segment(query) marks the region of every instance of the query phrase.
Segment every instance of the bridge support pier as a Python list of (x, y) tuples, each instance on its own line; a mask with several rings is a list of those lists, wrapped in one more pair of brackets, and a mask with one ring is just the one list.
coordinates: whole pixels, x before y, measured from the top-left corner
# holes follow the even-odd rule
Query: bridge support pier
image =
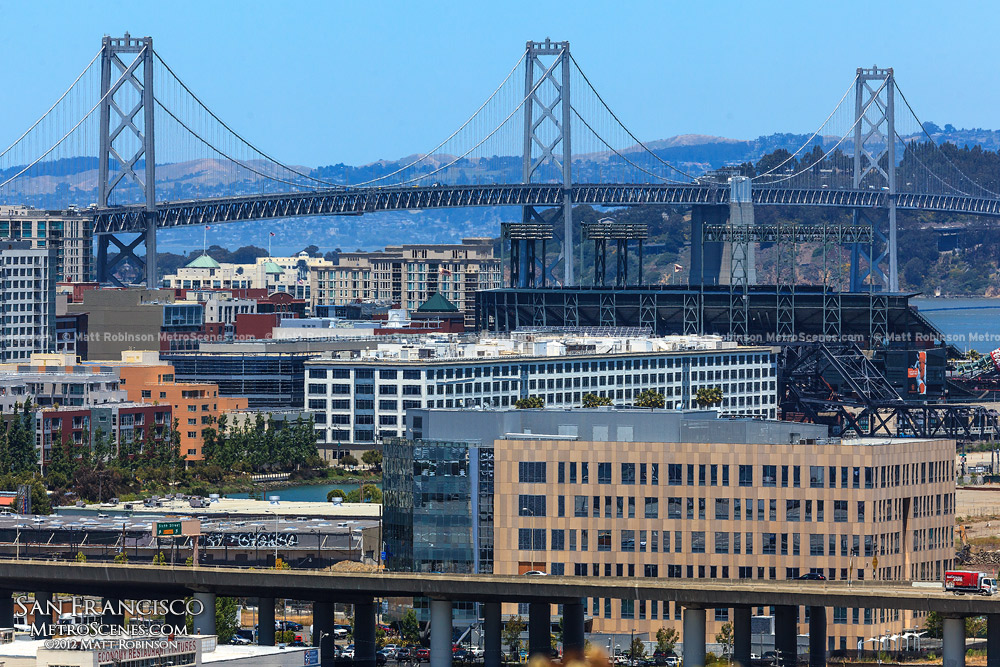
[(706, 612), (705, 608), (684, 607), (683, 612), (683, 664), (687, 667), (704, 667), (705, 663), (706, 649), (705, 644)]
[(751, 663), (752, 643), (751, 616), (753, 610), (749, 607), (735, 607), (733, 611), (733, 661), (741, 667), (750, 667)]
[(797, 664), (797, 607), (784, 605), (775, 606), (774, 622), (775, 648), (779, 667)]
[(320, 661), (321, 667), (332, 667), (335, 663), (335, 652), (334, 648), (335, 640), (334, 634), (335, 621), (334, 604), (329, 602), (313, 602), (312, 645), (320, 648)]
[(987, 667), (1000, 667), (1000, 614), (989, 614), (987, 617)]
[(197, 614), (193, 616), (193, 634), (200, 635), (212, 635), (216, 634), (216, 594), (207, 592), (195, 592), (192, 597), (201, 603), (201, 613)]
[(452, 641), (453, 637), (452, 614), (452, 602), (447, 600), (430, 600), (430, 609), (431, 634), (430, 641), (430, 662), (429, 667), (452, 667)]
[(943, 667), (964, 667), (966, 654), (965, 627), (964, 617), (944, 617), (943, 622)]
[(266, 597), (262, 597), (257, 600), (258, 636), (258, 645), (265, 646), (275, 646), (275, 598)]
[(546, 602), (530, 602), (529, 607), (528, 629), (529, 635), (529, 658), (537, 654), (550, 658), (551, 646), (551, 631), (550, 604)]
[(13, 627), (14, 623), (14, 608), (13, 591), (7, 590), (0, 590), (0, 627), (9, 628)]
[(827, 640), (827, 619), (826, 608), (821, 606), (809, 606), (809, 667), (826, 667), (827, 662), (826, 658)]
[[(363, 601), (354, 604), (354, 633), (355, 653), (354, 664), (363, 667), (376, 667), (376, 625), (375, 621), (376, 607), (373, 599), (369, 598)], [(331, 619), (333, 616), (333, 609), (331, 604)]]
[(585, 634), (584, 623), (585, 616), (583, 600), (576, 602), (563, 604), (563, 616), (562, 620), (563, 634), (563, 664), (572, 659), (583, 660), (584, 656)]
[(484, 659), (484, 667), (500, 667), (502, 660), (502, 637), (501, 602), (488, 602), (483, 604), (485, 644)]
[(33, 617), (32, 625), (35, 629), (37, 638), (46, 638), (51, 637), (47, 627), (53, 622), (51, 610), (51, 605), (53, 601), (53, 594), (50, 592), (35, 592), (36, 610)]

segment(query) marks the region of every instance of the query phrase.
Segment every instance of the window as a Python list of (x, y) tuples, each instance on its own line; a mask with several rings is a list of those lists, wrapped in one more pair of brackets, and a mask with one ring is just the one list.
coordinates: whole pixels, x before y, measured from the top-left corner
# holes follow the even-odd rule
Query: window
[(589, 463), (583, 462), (581, 465), (581, 483), (585, 484), (589, 483)]
[(587, 517), (589, 513), (588, 506), (588, 496), (576, 495), (578, 496), (574, 496), (574, 517)]
[(558, 462), (557, 467), (557, 483), (564, 484), (565, 482), (565, 462)]
[(521, 550), (546, 550), (546, 533), (545, 529), (527, 529), (523, 528), (518, 530), (518, 548)]
[(825, 484), (825, 480), (824, 476), (825, 470), (824, 466), (810, 466), (810, 488), (824, 488)]
[(523, 494), (518, 496), (518, 508), (519, 516), (540, 517), (546, 516), (546, 496), (542, 495), (527, 495)]
[(775, 487), (777, 482), (777, 473), (776, 466), (772, 465), (764, 465), (762, 468), (762, 485), (765, 487)]
[(669, 497), (667, 501), (668, 514), (667, 518), (672, 519), (682, 519), (682, 499), (678, 497)]
[(621, 530), (621, 551), (626, 552), (635, 552), (635, 530)]
[(730, 502), (728, 498), (715, 498), (715, 518), (718, 520), (728, 520), (730, 516)]
[(668, 464), (668, 485), (674, 486), (678, 486), (682, 484), (682, 464)]
[(795, 522), (800, 521), (800, 515), (801, 501), (797, 499), (793, 500), (786, 500), (786, 521)]
[(553, 529), (551, 532), (551, 541), (550, 550), (561, 551), (565, 549), (565, 531), (562, 529)]
[(691, 531), (691, 553), (705, 553), (705, 531)]
[(597, 551), (611, 551), (611, 530), (598, 530), (597, 545)]
[(809, 534), (810, 546), (810, 556), (824, 556), (824, 535), (820, 534)]
[(729, 554), (729, 532), (715, 532), (714, 539), (715, 544), (714, 548), (714, 552), (718, 554)]
[(546, 483), (546, 462), (525, 462), (521, 461), (518, 465), (520, 483)]
[(752, 465), (739, 465), (739, 486), (744, 487), (752, 487), (753, 485)]
[(598, 463), (598, 484), (611, 484), (611, 463)]
[(834, 500), (834, 522), (847, 522), (848, 518), (848, 502), (841, 500), (838, 501)]
[(658, 517), (658, 498), (654, 497), (646, 497), (644, 500), (644, 518), (657, 519)]
[(645, 564), (644, 567), (644, 576), (648, 578), (654, 578), (658, 577), (658, 565), (654, 564)]
[(776, 555), (777, 539), (776, 533), (762, 533), (762, 553), (766, 555)]
[(636, 483), (635, 474), (636, 472), (634, 463), (621, 463), (621, 483), (632, 485)]

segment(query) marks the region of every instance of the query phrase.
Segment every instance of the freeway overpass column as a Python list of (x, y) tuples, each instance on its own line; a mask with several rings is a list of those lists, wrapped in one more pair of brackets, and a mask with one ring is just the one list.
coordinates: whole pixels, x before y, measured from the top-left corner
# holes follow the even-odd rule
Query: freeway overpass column
[(354, 604), (354, 633), (355, 651), (354, 664), (363, 667), (376, 667), (376, 607), (373, 598), (368, 598), (363, 601)]
[(7, 590), (0, 590), (0, 627), (8, 628), (12, 628), (14, 624), (14, 606), (13, 591)]
[(964, 617), (944, 617), (943, 622), (943, 667), (964, 667), (966, 654), (965, 627)]
[(335, 664), (334, 634), (335, 624), (334, 604), (329, 602), (313, 602), (312, 645), (320, 648), (320, 663), (322, 667), (328, 667)]
[(257, 615), (258, 645), (265, 646), (275, 646), (275, 598), (267, 597), (260, 597), (257, 602)]
[(827, 663), (826, 658), (827, 630), (827, 619), (826, 608), (822, 606), (809, 606), (809, 645), (810, 649), (809, 656), (809, 667), (825, 667)]
[(1000, 614), (988, 614), (987, 617), (987, 667), (1000, 667)]
[(483, 604), (485, 640), (484, 667), (500, 667), (501, 663), (502, 635), (501, 610), (501, 602), (488, 602)]
[(691, 607), (685, 606), (683, 610), (683, 664), (687, 667), (704, 667), (706, 653), (705, 642), (706, 612), (704, 608)]
[(572, 659), (583, 660), (585, 639), (584, 623), (585, 616), (583, 600), (576, 602), (563, 604), (563, 664)]
[(775, 643), (775, 650), (777, 655), (778, 667), (796, 666), (797, 658), (797, 606), (780, 605), (775, 607), (774, 621)]
[(49, 637), (48, 627), (52, 622), (52, 612), (53, 594), (50, 592), (35, 592), (35, 599), (36, 604), (33, 618), (32, 625), (36, 630), (36, 637), (41, 638), (45, 638)]
[[(193, 615), (193, 634), (200, 635), (212, 635), (216, 634), (216, 594), (205, 592), (195, 592), (192, 597), (200, 603), (201, 612), (197, 614)], [(195, 605), (196, 608), (200, 605)]]
[(430, 618), (431, 626), (430, 649), (430, 667), (452, 667), (452, 643), (453, 637), (452, 614), (452, 602), (447, 600), (432, 600), (430, 602)]
[(529, 607), (529, 619), (528, 623), (529, 641), (529, 657), (538, 654), (549, 658), (551, 650), (551, 631), (550, 604), (546, 602), (530, 602)]
[(749, 607), (735, 607), (733, 619), (733, 656), (734, 662), (742, 667), (750, 667), (751, 663), (751, 654), (752, 636), (751, 621), (752, 609)]

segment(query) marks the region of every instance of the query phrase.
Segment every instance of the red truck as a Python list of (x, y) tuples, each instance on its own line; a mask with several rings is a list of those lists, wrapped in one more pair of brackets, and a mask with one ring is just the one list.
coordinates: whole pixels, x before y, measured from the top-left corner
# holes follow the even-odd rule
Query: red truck
[(984, 572), (964, 571), (945, 571), (945, 590), (959, 594), (970, 593), (990, 596), (997, 593), (997, 579)]

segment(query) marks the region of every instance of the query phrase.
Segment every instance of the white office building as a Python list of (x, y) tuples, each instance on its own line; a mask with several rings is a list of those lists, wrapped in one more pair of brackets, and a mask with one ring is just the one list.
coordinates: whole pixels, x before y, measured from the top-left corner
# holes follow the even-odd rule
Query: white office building
[(0, 362), (28, 360), (33, 353), (52, 351), (55, 344), (56, 308), (55, 295), (55, 254), (52, 248), (32, 248), (31, 242), (1, 239), (0, 244), (0, 313), (3, 319), (3, 334), (0, 340)]
[(352, 358), (330, 353), (305, 363), (304, 404), (315, 421), (319, 450), (331, 459), (348, 452), (372, 448), (384, 439), (405, 434), (405, 410), (412, 408), (500, 408), (512, 406), (520, 398), (539, 396), (547, 407), (579, 407), (587, 393), (609, 398), (615, 405), (630, 405), (645, 389), (662, 393), (666, 409), (693, 408), (699, 388), (720, 388), (723, 396), (717, 407), (722, 414), (777, 418), (776, 367), (774, 349), (767, 347), (742, 347), (710, 337), (677, 337), (657, 338), (516, 333), (508, 338), (483, 339), (474, 343), (461, 343), (442, 337), (428, 337), (423, 343), (386, 343)]

